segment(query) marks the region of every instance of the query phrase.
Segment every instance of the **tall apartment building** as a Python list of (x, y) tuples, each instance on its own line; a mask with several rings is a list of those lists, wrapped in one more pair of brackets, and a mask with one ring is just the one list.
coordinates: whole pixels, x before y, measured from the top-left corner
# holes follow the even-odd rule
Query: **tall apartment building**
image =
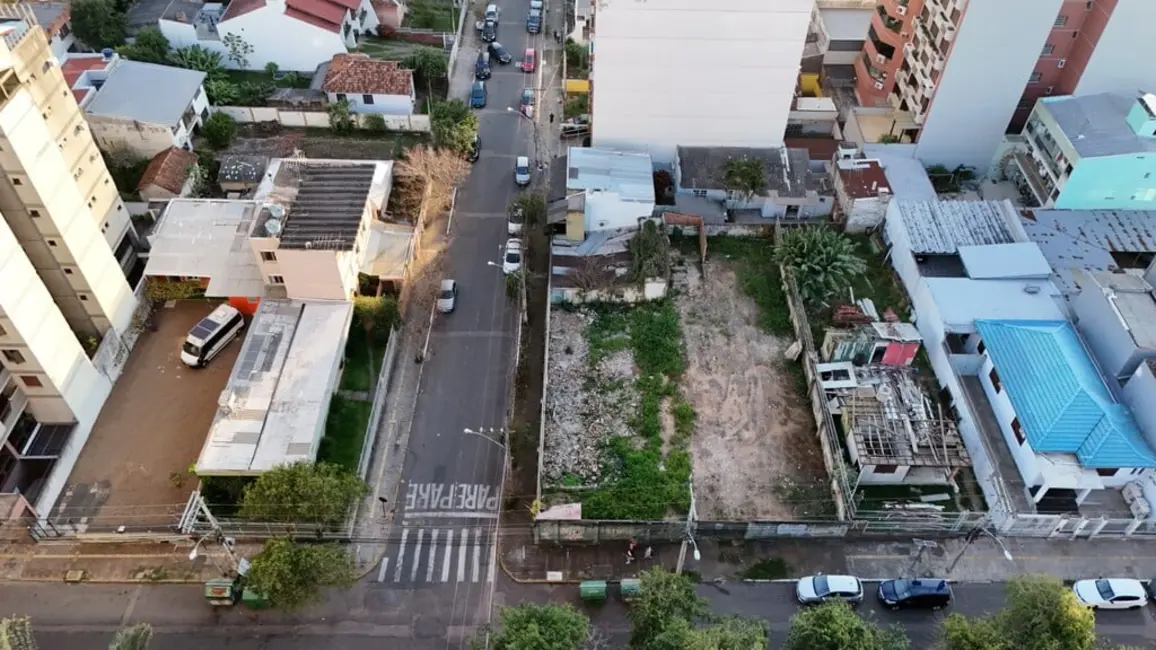
[(45, 37), (28, 10), (12, 5), (0, 5), (0, 214), (0, 384), (0, 492), (20, 491), (34, 499), (54, 500), (111, 389), (114, 372), (101, 365), (98, 350), (103, 342), (117, 343), (131, 324), (137, 301), (126, 277), (142, 273), (130, 218)]
[(650, 153), (656, 163), (673, 163), (678, 146), (781, 147), (792, 105), (803, 51), (815, 0), (715, 0), (709, 3), (692, 0), (648, 0), (644, 2), (594, 2), (591, 86), (592, 142), (594, 147)]
[(917, 144), (916, 155), (927, 164), (964, 164), (986, 169), (1006, 132), (1021, 129), (1037, 99), (1049, 95), (1136, 91), (1156, 85), (1156, 67), (1141, 59), (1148, 26), (1156, 19), (1156, 2), (1142, 0), (879, 0), (861, 57), (855, 63), (858, 96), (864, 105), (889, 105), (895, 109), (896, 133)]

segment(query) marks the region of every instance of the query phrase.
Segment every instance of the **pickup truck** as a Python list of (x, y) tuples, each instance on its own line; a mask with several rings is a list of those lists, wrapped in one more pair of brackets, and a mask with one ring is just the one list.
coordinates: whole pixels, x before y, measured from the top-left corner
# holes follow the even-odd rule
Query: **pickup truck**
[(526, 19), (526, 28), (528, 33), (535, 34), (540, 33), (542, 28), (542, 14), (541, 10), (531, 9)]

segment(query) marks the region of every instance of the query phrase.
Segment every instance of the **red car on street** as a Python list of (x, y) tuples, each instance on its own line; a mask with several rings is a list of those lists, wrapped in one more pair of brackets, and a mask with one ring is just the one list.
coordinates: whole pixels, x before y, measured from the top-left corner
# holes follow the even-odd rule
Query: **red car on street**
[(534, 71), (536, 67), (536, 51), (532, 48), (527, 48), (524, 53), (524, 57), (521, 64), (523, 71), (528, 73)]

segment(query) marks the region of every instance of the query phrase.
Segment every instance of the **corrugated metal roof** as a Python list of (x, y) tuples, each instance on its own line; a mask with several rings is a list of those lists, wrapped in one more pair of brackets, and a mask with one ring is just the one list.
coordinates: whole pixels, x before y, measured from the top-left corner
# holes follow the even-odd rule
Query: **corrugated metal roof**
[(1011, 202), (1006, 201), (897, 201), (896, 204), (911, 245), (911, 252), (915, 254), (956, 254), (960, 246), (977, 246), (1028, 241)]
[(1009, 321), (979, 320), (976, 326), (1027, 439), (1036, 452), (1074, 453), (1084, 467), (1099, 468), (1156, 467), (1156, 454), (1147, 443), (1127, 408), (1115, 401), (1072, 325), (1066, 321)]
[(1140, 136), (1133, 131), (1125, 119), (1139, 98), (1110, 93), (1043, 99), (1041, 105), (1054, 119), (1067, 139), (1082, 157), (1092, 157), (1109, 156), (1156, 151), (1156, 138)]
[(181, 68), (124, 60), (120, 60), (113, 68), (105, 82), (85, 110), (89, 114), (172, 127), (178, 123), (200, 89), (207, 73)]
[(1038, 246), (1032, 242), (1018, 242), (1007, 244), (997, 244), (982, 246), (960, 246), (958, 252), (968, 276), (973, 279), (1047, 279), (1052, 273), (1051, 267)]
[(1071, 270), (1114, 271), (1119, 269), (1111, 253), (1156, 253), (1156, 211), (1071, 210), (1032, 210), (1023, 212), (1021, 222), (1028, 237), (1038, 245), (1055, 272), (1054, 282), (1067, 294), (1080, 291), (1078, 280)]
[(567, 165), (567, 188), (571, 190), (598, 190), (618, 193), (623, 200), (645, 202), (654, 202), (653, 166), (649, 154), (628, 153), (588, 148), (570, 147)]

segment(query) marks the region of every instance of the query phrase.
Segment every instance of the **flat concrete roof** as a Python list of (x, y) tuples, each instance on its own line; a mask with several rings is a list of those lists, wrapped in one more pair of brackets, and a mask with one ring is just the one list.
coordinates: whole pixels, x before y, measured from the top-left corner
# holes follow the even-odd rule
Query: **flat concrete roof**
[(950, 332), (962, 333), (975, 331), (974, 321), (979, 320), (1068, 320), (1058, 302), (1059, 290), (1048, 280), (976, 280), (965, 278), (924, 277), (921, 281), (927, 286), (938, 309), (942, 320)]
[(349, 301), (305, 301), (264, 299), (249, 326), (247, 335), (227, 385), (218, 402), (219, 407), (196, 465), (197, 475), (258, 475), (281, 465), (315, 460), (324, 431), (330, 403), (339, 374), (353, 309)]
[(254, 202), (211, 199), (175, 199), (170, 201), (149, 238), (151, 249), (145, 272), (149, 276), (192, 277), (209, 278), (205, 294), (210, 297), (259, 297), (265, 294), (264, 280), (248, 241), (248, 233), (257, 214), (258, 204)]

